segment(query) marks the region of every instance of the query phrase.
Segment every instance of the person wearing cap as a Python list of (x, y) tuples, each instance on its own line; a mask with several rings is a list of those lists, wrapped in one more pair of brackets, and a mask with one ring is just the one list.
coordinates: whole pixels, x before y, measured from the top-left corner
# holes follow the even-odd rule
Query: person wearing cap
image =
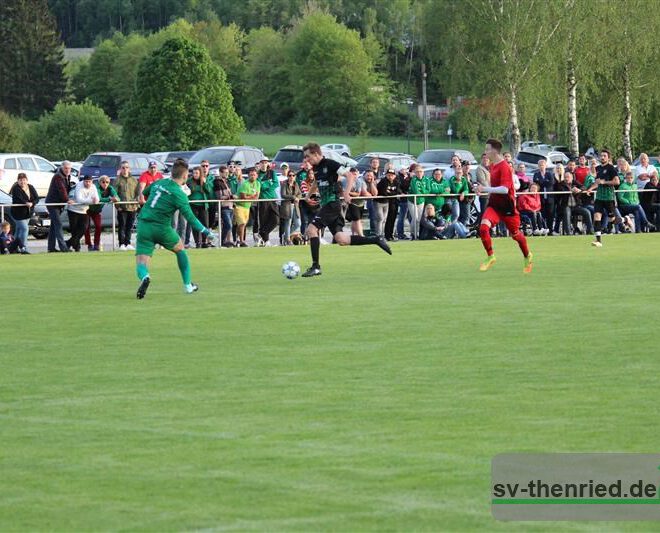
[(80, 252), (80, 241), (84, 234), (88, 220), (87, 212), (90, 205), (100, 203), (98, 192), (93, 182), (92, 176), (86, 174), (82, 180), (76, 184), (74, 191), (74, 203), (67, 206), (71, 235), (70, 239), (66, 243), (70, 250)]
[(158, 171), (158, 166), (156, 161), (152, 160), (149, 162), (149, 166), (147, 170), (141, 174), (138, 181), (139, 185), (138, 198), (140, 205), (144, 205), (145, 199), (143, 192), (145, 188), (153, 183), (153, 182), (163, 178), (162, 172)]
[(279, 207), (276, 201), (277, 199), (280, 186), (279, 179), (271, 167), (269, 158), (265, 157), (260, 161), (258, 179), (260, 183), (260, 194), (259, 199), (264, 201), (258, 202), (257, 206), (258, 216), (258, 232), (253, 229), (253, 231), (256, 235), (256, 245), (269, 246), (270, 233), (279, 226)]

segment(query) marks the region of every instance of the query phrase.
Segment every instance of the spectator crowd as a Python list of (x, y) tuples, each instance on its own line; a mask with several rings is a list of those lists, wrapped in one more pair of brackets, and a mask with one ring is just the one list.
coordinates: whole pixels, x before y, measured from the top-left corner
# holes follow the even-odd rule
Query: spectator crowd
[[(369, 231), (390, 240), (437, 240), (472, 237), (489, 198), (472, 194), (475, 185), (490, 186), (489, 159), (483, 154), (476, 170), (455, 155), (448, 169), (425, 169), (418, 164), (396, 169), (390, 163), (381, 169), (379, 157), (372, 158), (369, 168), (361, 174), (354, 167), (348, 171), (353, 179), (350, 204), (344, 206), (344, 217), (354, 235), (364, 235), (363, 219), (369, 219)], [(255, 246), (271, 246), (273, 234), (281, 246), (305, 243), (305, 229), (319, 209), (319, 195), (313, 168), (304, 161), (296, 173), (284, 162), (278, 169), (267, 157), (256, 166), (245, 171), (235, 163), (220, 167), (215, 175), (210, 173), (208, 160), (193, 169), (184, 190), (188, 194), (194, 214), (206, 226), (219, 229), (221, 247), (248, 247), (246, 235), (250, 227)], [(137, 212), (149, 199), (142, 194), (147, 186), (163, 177), (154, 163), (136, 179), (127, 161), (123, 161), (115, 177), (101, 176), (95, 183), (91, 176), (85, 176), (73, 186), (71, 178), (71, 164), (65, 160), (53, 176), (45, 200), (50, 221), (47, 245), (48, 252), (80, 252), (83, 238), (88, 251), (101, 251), (102, 213), (109, 203), (116, 209), (117, 239), (119, 250), (134, 250), (132, 240)], [(593, 234), (596, 212), (594, 206), (598, 164), (609, 164), (609, 154), (604, 149), (599, 160), (581, 155), (566, 165), (556, 164), (551, 169), (543, 158), (534, 173), (528, 173), (523, 162), (515, 165), (511, 153), (503, 153), (512, 169), (523, 230), (533, 236)], [(660, 189), (658, 168), (650, 163), (648, 155), (641, 153), (638, 166), (632, 167), (622, 156), (615, 161), (620, 183), (615, 195), (616, 216), (605, 232), (655, 232), (660, 224)], [(13, 202), (9, 212), (14, 228), (4, 222), (0, 236), (0, 253), (27, 253), (29, 221), (40, 197), (22, 172), (9, 192)], [(192, 229), (177, 212), (171, 222), (187, 247), (206, 248), (212, 245), (204, 235)], [(65, 241), (61, 217), (66, 208), (71, 236)], [(493, 228), (495, 236), (505, 236), (506, 228)]]

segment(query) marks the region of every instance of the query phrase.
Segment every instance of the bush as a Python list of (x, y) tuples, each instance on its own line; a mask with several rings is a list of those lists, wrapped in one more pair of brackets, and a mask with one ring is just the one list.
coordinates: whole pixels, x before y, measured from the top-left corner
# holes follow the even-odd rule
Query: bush
[(243, 121), (236, 113), (224, 70), (212, 62), (207, 50), (197, 43), (182, 37), (169, 40), (142, 61), (132, 97), (121, 113), (125, 143), (128, 148), (143, 151), (168, 150), (189, 150), (193, 148), (215, 144), (238, 144), (244, 127)]
[(19, 152), (23, 151), (24, 138), (25, 134), (26, 124), (22, 119), (13, 116), (1, 110), (0, 111), (0, 152)]
[(30, 126), (26, 134), (25, 143), (25, 149), (51, 159), (58, 160), (62, 159), (81, 160), (94, 151), (110, 151), (118, 149), (119, 135), (102, 109), (89, 102), (80, 104), (69, 104), (59, 103), (52, 112), (44, 114), (38, 121)]

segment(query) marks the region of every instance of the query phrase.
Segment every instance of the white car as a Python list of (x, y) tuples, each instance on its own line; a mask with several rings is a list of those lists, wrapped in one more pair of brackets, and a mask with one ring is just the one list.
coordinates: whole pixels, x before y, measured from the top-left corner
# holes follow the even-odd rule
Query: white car
[(8, 193), (12, 186), (16, 181), (19, 173), (24, 172), (28, 178), (28, 182), (34, 186), (40, 197), (46, 196), (54, 173), (56, 172), (57, 168), (53, 163), (42, 157), (32, 154), (24, 154), (20, 153), (6, 154), (0, 154), (0, 190)]
[(328, 144), (321, 145), (321, 148), (333, 151), (338, 153), (344, 156), (350, 157), (351, 155), (350, 147), (345, 144), (341, 144), (332, 143)]

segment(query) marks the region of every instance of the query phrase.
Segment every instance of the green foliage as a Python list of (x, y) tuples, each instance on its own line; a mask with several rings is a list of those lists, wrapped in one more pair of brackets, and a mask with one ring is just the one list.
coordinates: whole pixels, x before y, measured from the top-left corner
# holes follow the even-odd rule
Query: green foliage
[(119, 55), (120, 47), (125, 42), (125, 38), (118, 33), (114, 38), (103, 41), (95, 50), (89, 60), (88, 66), (81, 71), (76, 78), (74, 85), (83, 97), (87, 97), (96, 105), (102, 108), (110, 117), (117, 118), (118, 108), (113, 88), (116, 83), (126, 83), (126, 80), (120, 80), (116, 74), (117, 59)]
[(245, 102), (244, 107), (246, 119), (249, 126), (268, 127), (288, 124), (294, 116), (293, 93), (289, 65), (286, 59), (286, 48), (283, 34), (265, 27), (250, 31), (246, 41), (245, 90)]
[(35, 118), (46, 110), (51, 110), (64, 94), (65, 82), (63, 71), (63, 47), (55, 28), (55, 22), (48, 8), (46, 0), (3, 0), (0, 4), (0, 108), (13, 114), (27, 118)]
[(340, 24), (330, 15), (320, 12), (313, 12), (302, 19), (294, 29), (287, 42), (291, 84), (294, 94), (294, 104), (300, 116), (308, 119), (317, 127), (339, 127), (349, 131), (358, 131), (361, 122), (368, 121), (372, 112), (389, 97), (385, 82), (374, 71), (373, 64), (366, 52), (357, 33)]
[(505, 104), (502, 100), (484, 99), (474, 99), (450, 114), (447, 119), (447, 123), (452, 125), (456, 138), (468, 140), (470, 143), (475, 144), (480, 140), (486, 139), (490, 137), (500, 137), (507, 126), (507, 116)]
[(7, 152), (22, 152), (26, 127), (25, 123), (22, 119), (13, 116), (1, 110), (0, 111), (0, 153)]
[(51, 159), (59, 159), (82, 160), (92, 152), (100, 150), (114, 150), (118, 148), (119, 137), (109, 118), (102, 109), (90, 102), (85, 102), (81, 104), (58, 104), (52, 112), (45, 114), (36, 122), (30, 125), (25, 137), (25, 149)]
[(206, 49), (193, 41), (179, 37), (168, 41), (141, 62), (133, 95), (122, 113), (123, 131), (125, 143), (128, 148), (143, 151), (190, 149), (212, 144), (238, 144), (244, 125), (234, 110), (232, 96), (223, 70), (212, 62)]

